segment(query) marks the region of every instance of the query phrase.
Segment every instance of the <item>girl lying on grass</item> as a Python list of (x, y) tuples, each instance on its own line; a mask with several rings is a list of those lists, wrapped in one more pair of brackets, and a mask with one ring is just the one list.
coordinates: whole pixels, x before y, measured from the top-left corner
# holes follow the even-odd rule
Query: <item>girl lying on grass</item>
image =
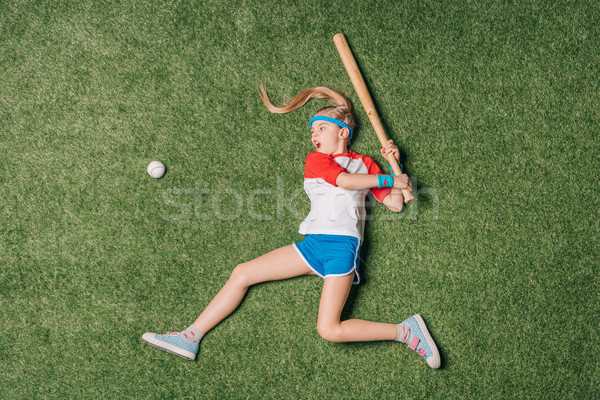
[[(272, 251), (253, 260), (236, 266), (229, 279), (192, 325), (180, 332), (169, 332), (165, 334), (145, 333), (141, 338), (152, 346), (191, 360), (197, 356), (201, 339), (238, 307), (250, 287), (261, 282), (286, 279), (303, 275), (317, 275), (324, 279), (318, 314), (317, 329), (321, 337), (331, 342), (396, 341), (404, 343), (426, 360), (430, 367), (439, 368), (441, 363), (439, 352), (421, 316), (417, 314), (408, 318), (399, 324), (384, 323), (355, 319), (341, 320), (341, 314), (352, 284), (359, 284), (359, 253), (363, 238), (365, 215), (365, 197), (369, 191), (392, 212), (401, 212), (405, 206), (401, 189), (412, 189), (408, 175), (393, 176), (383, 175), (379, 166), (370, 158), (347, 149), (355, 126), (350, 100), (340, 93), (325, 87), (315, 87), (300, 93), (281, 108), (272, 104), (265, 90), (261, 87), (261, 99), (272, 113), (287, 113), (299, 108), (312, 98), (326, 98), (336, 105), (320, 108), (310, 121), (311, 140), (315, 150), (306, 157), (304, 177), (304, 188), (311, 201), (311, 211), (300, 225), (299, 233), (306, 236), (302, 241)], [(399, 150), (391, 140), (380, 150), (384, 157), (391, 152), (399, 160)]]

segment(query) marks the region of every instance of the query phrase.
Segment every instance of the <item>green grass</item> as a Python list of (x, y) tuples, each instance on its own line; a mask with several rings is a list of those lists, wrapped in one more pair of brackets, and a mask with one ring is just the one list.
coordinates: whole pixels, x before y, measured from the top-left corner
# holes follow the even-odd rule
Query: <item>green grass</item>
[[(51, 1), (4, 1), (0, 10), (0, 398), (559, 398), (599, 398), (599, 286), (600, 60), (600, 10), (595, 1), (524, 2), (345, 1), (264, 3), (229, 0), (191, 3), (184, 1), (131, 1), (79, 2)], [(359, 130), (352, 147), (382, 163), (377, 142), (335, 50), (331, 37), (338, 32), (346, 33), (390, 135), (401, 146), (410, 175), (417, 179), (420, 195), (403, 216), (392, 215), (380, 206), (372, 208), (363, 255), (364, 283), (352, 291), (345, 316), (398, 323), (416, 311), (425, 317), (443, 355), (443, 369), (434, 372), (403, 346), (386, 343), (334, 344), (320, 339), (315, 326), (321, 283), (316, 277), (264, 284), (251, 289), (242, 306), (204, 339), (198, 362), (190, 363), (142, 344), (141, 333), (181, 329), (191, 323), (224, 283), (234, 265), (300, 239), (296, 229), (310, 205), (300, 192), (304, 159), (310, 148), (307, 119), (324, 101), (315, 101), (287, 116), (268, 114), (255, 90), (261, 80), (279, 105), (303, 88), (324, 84), (347, 93), (356, 104)], [(144, 168), (153, 159), (164, 161), (169, 171), (160, 181), (149, 178)]]

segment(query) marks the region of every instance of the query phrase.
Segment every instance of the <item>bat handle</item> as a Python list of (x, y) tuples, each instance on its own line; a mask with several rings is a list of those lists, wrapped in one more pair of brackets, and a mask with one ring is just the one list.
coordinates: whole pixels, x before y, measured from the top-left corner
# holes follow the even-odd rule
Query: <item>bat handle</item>
[[(396, 159), (392, 153), (390, 153), (387, 157), (388, 161), (390, 164), (395, 175), (398, 176), (402, 174), (401, 168), (400, 167)], [(411, 192), (407, 189), (402, 189), (402, 193), (404, 198), (404, 204), (408, 204), (414, 201), (414, 197)]]

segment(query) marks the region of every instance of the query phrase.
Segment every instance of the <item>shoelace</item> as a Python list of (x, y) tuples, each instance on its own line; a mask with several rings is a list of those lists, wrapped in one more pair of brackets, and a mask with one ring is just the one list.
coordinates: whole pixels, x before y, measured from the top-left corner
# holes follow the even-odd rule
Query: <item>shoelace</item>
[[(181, 335), (185, 337), (186, 340), (189, 340), (187, 335), (181, 333), (183, 332), (171, 332), (167, 331), (165, 334), (161, 334), (159, 335), (160, 337), (171, 336), (177, 336)], [(198, 343), (198, 341), (192, 340), (190, 340), (193, 343)]]

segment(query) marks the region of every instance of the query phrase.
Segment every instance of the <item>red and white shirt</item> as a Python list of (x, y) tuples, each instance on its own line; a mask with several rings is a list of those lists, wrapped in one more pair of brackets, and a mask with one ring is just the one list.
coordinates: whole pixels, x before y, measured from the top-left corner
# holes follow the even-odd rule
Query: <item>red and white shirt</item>
[(365, 207), (365, 198), (368, 192), (372, 192), (377, 201), (381, 202), (390, 192), (391, 188), (378, 188), (354, 190), (343, 189), (336, 185), (336, 180), (340, 172), (368, 174), (382, 174), (381, 168), (369, 157), (360, 155), (350, 150), (346, 153), (331, 155), (316, 152), (308, 153), (305, 164), (305, 171), (304, 188), (311, 202), (311, 211), (301, 224), (299, 230), (299, 234), (323, 234), (355, 236), (362, 241), (363, 237), (366, 212)]

